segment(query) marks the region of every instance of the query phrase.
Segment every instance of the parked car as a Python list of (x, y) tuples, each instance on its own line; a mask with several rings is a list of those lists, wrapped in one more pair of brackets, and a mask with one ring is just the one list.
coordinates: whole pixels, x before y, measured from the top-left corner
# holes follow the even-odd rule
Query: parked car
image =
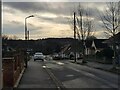
[(53, 56), (53, 60), (60, 60), (61, 58), (62, 57), (58, 54), (54, 54)]
[(38, 52), (35, 53), (33, 59), (34, 57), (34, 61), (39, 60), (40, 60), (44, 61), (45, 57), (43, 54), (44, 53)]
[[(83, 54), (80, 54), (76, 53), (76, 57), (79, 61), (79, 59), (83, 59)], [(71, 60), (75, 59), (75, 57), (74, 53), (72, 53), (69, 55), (70, 59)]]
[(46, 55), (45, 60), (53, 60), (52, 56), (50, 55)]

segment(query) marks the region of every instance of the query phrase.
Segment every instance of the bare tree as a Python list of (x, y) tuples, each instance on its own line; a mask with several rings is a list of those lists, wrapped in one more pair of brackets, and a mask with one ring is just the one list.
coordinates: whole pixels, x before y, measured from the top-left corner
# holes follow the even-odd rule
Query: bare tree
[(17, 40), (19, 38), (17, 36), (13, 35), (12, 36), (6, 35), (2, 35), (2, 40)]
[(100, 13), (100, 17), (103, 23), (103, 25), (106, 30), (106, 34), (108, 34), (112, 36), (113, 36), (113, 43), (112, 41), (114, 53), (113, 68), (117, 67), (116, 66), (116, 62), (115, 64), (117, 57), (116, 44), (115, 40), (116, 41), (114, 37), (119, 31), (120, 33), (120, 2), (109, 2), (111, 3), (106, 3), (107, 8), (106, 6), (105, 11), (105, 13), (104, 11), (101, 15)]
[[(89, 12), (88, 8), (82, 7), (81, 3), (79, 3), (76, 13), (75, 10), (73, 11), (69, 21), (70, 23), (71, 29), (74, 30), (74, 38), (79, 40), (80, 41), (82, 45), (81, 46), (83, 47), (79, 47), (82, 49), (83, 58), (82, 63), (86, 62), (84, 58), (85, 54), (85, 49), (86, 45), (85, 44), (85, 40), (91, 36), (95, 35), (94, 34), (93, 18), (90, 17), (90, 10)], [(73, 14), (74, 13), (75, 18), (74, 20)], [(76, 59), (75, 60), (76, 62)]]
[(2, 35), (2, 40), (8, 40), (10, 38), (6, 35)]
[(14, 34), (11, 38), (14, 40), (17, 40), (19, 38), (15, 35)]
[(85, 54), (85, 48), (86, 44), (85, 46), (85, 41), (89, 36), (93, 35), (93, 22), (91, 18), (90, 19), (90, 14), (89, 10), (84, 8), (79, 4), (79, 6), (77, 10), (78, 10), (77, 13), (76, 19), (77, 21), (76, 27), (77, 31), (76, 30), (78, 37), (78, 38), (82, 43), (82, 47), (83, 45), (82, 50), (83, 58), (82, 63), (86, 62), (84, 58)]

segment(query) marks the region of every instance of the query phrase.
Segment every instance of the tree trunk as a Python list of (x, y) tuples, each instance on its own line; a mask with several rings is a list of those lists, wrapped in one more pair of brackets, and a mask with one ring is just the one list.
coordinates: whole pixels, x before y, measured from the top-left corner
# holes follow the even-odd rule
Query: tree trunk
[(113, 64), (113, 69), (116, 69), (116, 67), (117, 55), (116, 45), (115, 34), (113, 34), (113, 49), (114, 53)]
[(83, 45), (82, 49), (83, 59), (82, 60), (82, 64), (85, 63), (86, 63), (85, 58), (85, 42), (86, 41), (82, 40), (82, 45)]

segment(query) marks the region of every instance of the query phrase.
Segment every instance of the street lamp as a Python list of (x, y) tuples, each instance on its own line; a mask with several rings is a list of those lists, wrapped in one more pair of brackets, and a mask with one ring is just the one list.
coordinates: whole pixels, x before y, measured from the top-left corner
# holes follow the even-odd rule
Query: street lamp
[[(28, 38), (28, 33), (29, 31), (27, 29), (27, 19), (31, 17), (34, 17), (34, 15), (31, 15), (25, 18), (25, 40), (26, 42)], [(27, 47), (25, 50), (25, 56), (26, 54), (25, 59), (25, 67), (27, 68), (28, 57), (27, 54)], [(28, 45), (27, 41), (26, 43)]]
[(28, 36), (27, 40), (29, 40), (29, 31), (27, 31), (27, 36)]
[(34, 15), (31, 15), (25, 18), (25, 40), (27, 40), (27, 19), (31, 17), (34, 17)]

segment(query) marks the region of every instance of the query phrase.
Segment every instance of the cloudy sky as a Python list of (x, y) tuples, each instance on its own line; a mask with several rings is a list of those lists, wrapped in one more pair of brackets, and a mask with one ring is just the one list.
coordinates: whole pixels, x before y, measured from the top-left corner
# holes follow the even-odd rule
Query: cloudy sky
[[(34, 15), (35, 17), (28, 18), (27, 21), (28, 30), (30, 31), (30, 39), (48, 38), (53, 37), (59, 38), (64, 37), (73, 37), (73, 30), (71, 29), (70, 22), (73, 12), (74, 10), (75, 12), (79, 4), (78, 2), (4, 2), (3, 5), (2, 9), (3, 11), (3, 27), (2, 34), (8, 35), (11, 36), (15, 35), (16, 36), (20, 39), (24, 39), (24, 27), (25, 17), (29, 16), (30, 15)], [(106, 7), (106, 3), (104, 2), (95, 2), (97, 3), (89, 2), (83, 2), (80, 4), (84, 7), (88, 7), (91, 12), (91, 19), (92, 17), (94, 22), (93, 22), (95, 26), (94, 29), (95, 33), (94, 33), (97, 38), (105, 38), (104, 29), (100, 27), (102, 25), (101, 21), (98, 16), (98, 11), (100, 12), (104, 12), (104, 8)]]

